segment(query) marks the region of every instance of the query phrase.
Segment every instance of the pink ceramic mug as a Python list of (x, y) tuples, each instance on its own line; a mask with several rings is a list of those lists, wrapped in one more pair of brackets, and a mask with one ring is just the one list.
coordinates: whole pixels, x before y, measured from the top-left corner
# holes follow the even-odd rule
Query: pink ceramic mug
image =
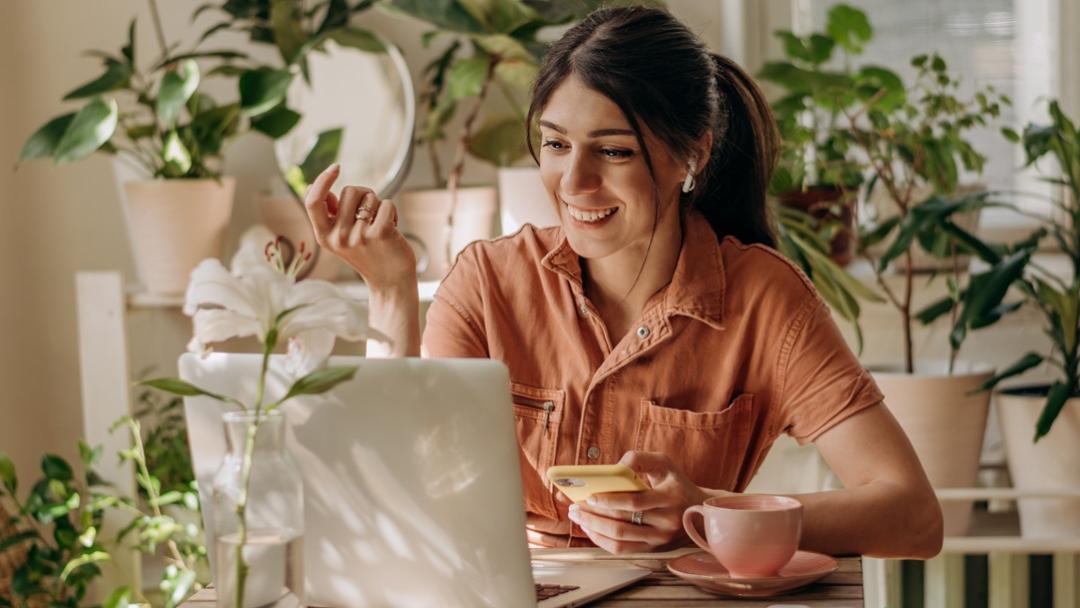
[[(728, 571), (732, 578), (760, 578), (774, 576), (791, 559), (798, 547), (801, 531), (802, 504), (795, 499), (782, 496), (743, 494), (710, 498), (701, 505), (690, 506), (683, 514), (684, 527), (690, 537), (698, 546), (712, 554)], [(692, 519), (695, 514), (701, 514), (705, 525), (705, 539), (700, 534)]]

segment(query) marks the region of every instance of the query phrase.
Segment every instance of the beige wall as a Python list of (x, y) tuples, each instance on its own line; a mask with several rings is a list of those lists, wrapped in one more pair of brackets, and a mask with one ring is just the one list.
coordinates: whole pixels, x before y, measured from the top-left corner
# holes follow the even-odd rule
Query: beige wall
[[(0, 11), (0, 206), (0, 388), (0, 449), (15, 458), (22, 476), (31, 475), (43, 451), (56, 451), (70, 458), (76, 457), (75, 442), (81, 433), (81, 410), (75, 318), (74, 273), (81, 270), (120, 269), (130, 280), (134, 272), (109, 159), (102, 156), (57, 168), (42, 160), (11, 170), (24, 139), (40, 125), (71, 107), (59, 101), (64, 92), (98, 74), (97, 60), (80, 56), (87, 49), (119, 50), (132, 15), (139, 18), (137, 49), (144, 62), (156, 52), (146, 1), (137, 0), (3, 0)], [(227, 155), (227, 171), (238, 178), (238, 193), (232, 225), (232, 237), (254, 221), (253, 194), (273, 177), (273, 159), (268, 142), (254, 135), (232, 143)], [(155, 312), (129, 323), (133, 373), (145, 365), (141, 352), (158, 361), (173, 361), (183, 346), (186, 320), (177, 313)], [(361, 19), (400, 45), (415, 75), (431, 56), (418, 43), (421, 25), (372, 12)], [(720, 3), (682, 0), (668, 3), (715, 47), (719, 43)], [(161, 0), (167, 37), (191, 40), (198, 28), (190, 27), (188, 17), (201, 2), (194, 0)], [(407, 186), (426, 186), (431, 180), (426, 154), (417, 154)], [(464, 181), (494, 183), (494, 170), (484, 165), (468, 165)]]

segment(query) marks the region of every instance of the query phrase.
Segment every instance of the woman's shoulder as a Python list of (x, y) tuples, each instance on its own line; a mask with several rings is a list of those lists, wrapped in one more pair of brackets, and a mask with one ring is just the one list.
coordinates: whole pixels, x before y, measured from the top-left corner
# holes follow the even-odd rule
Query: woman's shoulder
[(518, 281), (539, 274), (542, 260), (558, 243), (561, 232), (559, 227), (538, 228), (530, 224), (526, 224), (514, 233), (494, 238), (474, 241), (465, 246), (459, 254), (443, 282), (464, 282), (479, 287), (503, 284), (508, 280)]
[(721, 242), (721, 252), (728, 295), (752, 301), (758, 301), (763, 298), (787, 307), (800, 308), (809, 300), (818, 301), (820, 297), (811, 281), (798, 265), (772, 247), (755, 243), (747, 244), (732, 236), (725, 236)]

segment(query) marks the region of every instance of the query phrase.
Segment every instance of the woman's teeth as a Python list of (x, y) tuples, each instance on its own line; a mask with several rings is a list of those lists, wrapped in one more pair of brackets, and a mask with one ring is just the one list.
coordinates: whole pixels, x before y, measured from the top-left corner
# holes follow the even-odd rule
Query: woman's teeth
[(618, 208), (614, 207), (598, 211), (587, 211), (581, 210), (569, 205), (565, 205), (570, 216), (579, 221), (586, 222), (595, 222), (605, 218), (615, 212)]

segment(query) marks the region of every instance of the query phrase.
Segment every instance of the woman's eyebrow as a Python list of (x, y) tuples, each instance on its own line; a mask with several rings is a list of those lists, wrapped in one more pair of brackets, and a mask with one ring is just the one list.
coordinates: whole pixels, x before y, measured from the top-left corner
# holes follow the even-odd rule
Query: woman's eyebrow
[[(636, 134), (631, 130), (627, 129), (610, 128), (606, 129), (601, 129), (592, 131), (588, 133), (588, 136), (592, 138), (610, 135), (628, 135), (633, 136)], [(565, 135), (567, 131), (565, 128), (545, 120), (540, 120), (538, 125), (547, 127)]]

